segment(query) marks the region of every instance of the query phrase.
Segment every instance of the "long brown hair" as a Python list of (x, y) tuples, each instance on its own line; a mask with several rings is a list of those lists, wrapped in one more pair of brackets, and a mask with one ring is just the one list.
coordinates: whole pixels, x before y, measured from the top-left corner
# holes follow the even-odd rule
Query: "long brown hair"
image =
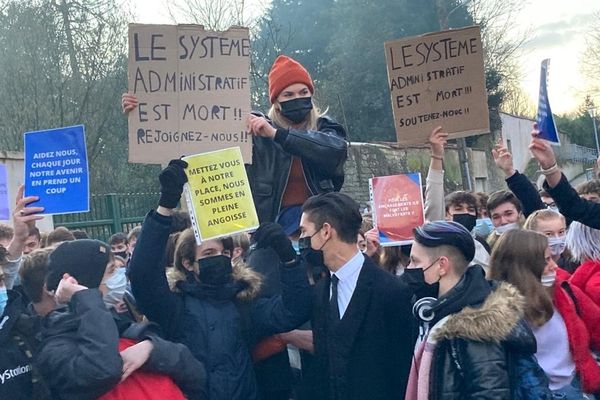
[(490, 279), (505, 281), (517, 287), (526, 299), (525, 318), (534, 327), (540, 327), (551, 318), (554, 311), (551, 297), (547, 290), (543, 287), (540, 281), (546, 265), (545, 252), (548, 246), (547, 238), (540, 233), (528, 230), (519, 229), (507, 232), (500, 236), (492, 252), (490, 262)]

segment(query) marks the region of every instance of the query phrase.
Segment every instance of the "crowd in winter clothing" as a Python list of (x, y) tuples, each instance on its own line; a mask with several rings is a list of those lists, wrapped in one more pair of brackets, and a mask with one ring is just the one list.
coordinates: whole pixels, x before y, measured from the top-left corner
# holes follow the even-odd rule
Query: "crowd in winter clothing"
[[(307, 70), (291, 58), (280, 55), (269, 74), (270, 112), (249, 114), (247, 122), (254, 141), (253, 163), (246, 168), (261, 224), (257, 231), (197, 242), (188, 213), (177, 208), (187, 181), (184, 160), (172, 160), (156, 178), (161, 192), (155, 209), (149, 211), (140, 227), (114, 234), (107, 243), (61, 226), (46, 234), (34, 227), (44, 210), (19, 189), (10, 226), (0, 224), (0, 399), (208, 399), (212, 400), (367, 399), (600, 399), (600, 368), (596, 355), (600, 347), (600, 180), (593, 180), (574, 190), (559, 169), (552, 149), (534, 126), (530, 149), (546, 179), (541, 190), (513, 167), (511, 152), (499, 141), (492, 154), (497, 166), (506, 176), (507, 188), (490, 194), (444, 190), (443, 162), (448, 135), (439, 127), (429, 137), (431, 160), (424, 193), (425, 224), (414, 228), (411, 245), (383, 247), (371, 215), (349, 196), (341, 193), (347, 149), (345, 128), (319, 111), (312, 97), (315, 89)], [(123, 94), (123, 111), (130, 112), (138, 106), (134, 94)]]

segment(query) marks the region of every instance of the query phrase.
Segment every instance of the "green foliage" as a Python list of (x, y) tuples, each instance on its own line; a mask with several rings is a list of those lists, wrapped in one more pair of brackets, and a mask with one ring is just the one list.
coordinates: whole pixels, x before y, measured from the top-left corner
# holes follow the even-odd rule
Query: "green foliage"
[(91, 0), (84, 2), (69, 0), (52, 1), (48, 0), (3, 1), (0, 10), (0, 108), (4, 111), (0, 123), (0, 150), (23, 151), (23, 132), (79, 124), (85, 124), (91, 179), (91, 190), (95, 193), (147, 190), (148, 185), (153, 184), (155, 176), (149, 166), (131, 165), (127, 163), (127, 122), (120, 110), (120, 95), (127, 90), (127, 17), (116, 0)]
[(569, 137), (569, 138), (573, 143), (590, 148), (596, 148), (592, 119), (585, 108), (581, 107), (575, 114), (571, 115), (555, 116), (555, 122), (559, 131)]
[[(436, 31), (440, 28), (437, 5), (440, 0), (388, 0), (374, 1), (354, 0), (335, 1), (329, 0), (274, 0), (269, 11), (261, 21), (254, 41), (255, 57), (253, 64), (255, 76), (254, 95), (255, 105), (264, 108), (269, 105), (265, 95), (269, 68), (278, 54), (284, 53), (295, 58), (307, 67), (316, 84), (316, 97), (323, 105), (327, 106), (331, 115), (346, 126), (352, 141), (395, 141), (395, 135), (383, 45), (385, 41)], [(447, 0), (444, 4), (449, 14), (448, 23), (450, 27), (455, 28), (471, 25), (473, 21), (463, 3)], [(261, 53), (264, 48), (270, 49)]]

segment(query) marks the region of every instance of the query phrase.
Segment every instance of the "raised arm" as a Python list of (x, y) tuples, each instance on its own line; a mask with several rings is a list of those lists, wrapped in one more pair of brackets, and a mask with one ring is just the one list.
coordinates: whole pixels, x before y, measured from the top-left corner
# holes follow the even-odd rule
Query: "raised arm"
[(161, 187), (161, 194), (158, 210), (149, 212), (144, 221), (129, 268), (129, 276), (132, 286), (132, 290), (141, 311), (151, 320), (157, 322), (166, 332), (170, 329), (176, 329), (181, 298), (170, 290), (165, 272), (165, 251), (170, 232), (173, 210), (176, 206), (182, 194), (183, 186), (187, 180), (184, 170), (187, 165), (183, 160), (173, 160), (159, 175)]
[(551, 195), (560, 211), (567, 219), (574, 220), (595, 229), (600, 229), (600, 204), (594, 203), (581, 198), (562, 173), (557, 164), (556, 158), (550, 143), (537, 137), (538, 133), (535, 127), (532, 133), (533, 138), (529, 147), (534, 157), (538, 162), (545, 177), (544, 189)]
[(443, 160), (445, 153), (445, 147), (447, 143), (448, 133), (442, 131), (443, 128), (441, 126), (434, 129), (429, 137), (430, 151), (430, 164), (426, 182), (424, 212), (425, 221), (436, 221), (445, 219), (444, 182)]
[(499, 169), (503, 171), (507, 185), (519, 200), (523, 207), (523, 213), (526, 218), (535, 211), (546, 208), (539, 195), (538, 191), (528, 178), (515, 169), (512, 155), (506, 146), (499, 140), (492, 151), (495, 163)]

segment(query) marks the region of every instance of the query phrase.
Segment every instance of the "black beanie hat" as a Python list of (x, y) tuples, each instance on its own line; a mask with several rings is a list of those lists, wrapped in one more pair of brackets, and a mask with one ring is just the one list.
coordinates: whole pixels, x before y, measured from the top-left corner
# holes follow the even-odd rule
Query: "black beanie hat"
[(97, 240), (84, 239), (65, 242), (58, 246), (51, 254), (49, 258), (48, 272), (46, 278), (46, 283), (47, 289), (51, 291), (56, 289), (64, 274), (67, 273), (77, 280), (79, 284), (91, 288), (98, 288), (100, 284), (109, 260), (110, 249), (107, 244)]
[(473, 260), (475, 252), (475, 245), (474, 240), (471, 234), (464, 226), (452, 221), (438, 221), (428, 223), (420, 227), (415, 228), (413, 232), (416, 242), (426, 247), (438, 247), (444, 245), (452, 246), (458, 249), (469, 263)]

